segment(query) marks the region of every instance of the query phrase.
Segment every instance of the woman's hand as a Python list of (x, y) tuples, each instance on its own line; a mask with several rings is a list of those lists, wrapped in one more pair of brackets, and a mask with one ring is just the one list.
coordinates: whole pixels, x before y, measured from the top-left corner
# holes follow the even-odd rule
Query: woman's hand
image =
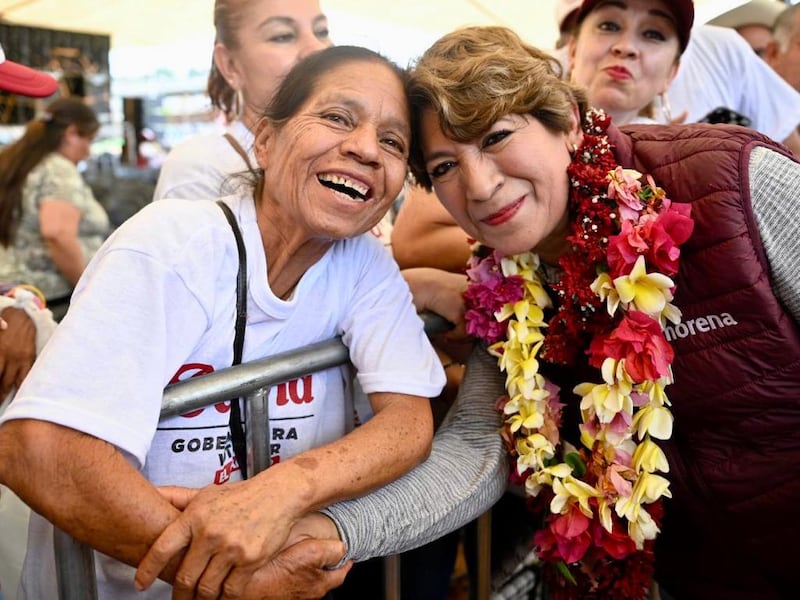
[(464, 305), (463, 294), (467, 286), (467, 279), (464, 274), (454, 273), (434, 268), (421, 267), (401, 270), (402, 274), (410, 288), (414, 304), (418, 312), (431, 311), (445, 318), (463, 331), (464, 313)]
[(280, 474), (280, 468), (275, 467), (250, 480), (221, 486), (211, 485), (199, 490), (172, 487), (161, 489), (162, 495), (183, 512), (177, 519), (167, 526), (139, 564), (135, 580), (138, 589), (147, 589), (174, 556), (186, 549), (185, 555), (175, 575), (173, 583), (173, 598), (239, 598), (255, 573), (266, 565), (285, 545), (292, 527), (299, 516), (292, 505), (295, 496)]
[(36, 356), (36, 348), (35, 344), (36, 328), (32, 320), (24, 310), (17, 308), (9, 307), (2, 311), (2, 318), (7, 326), (0, 328), (0, 400), (1, 402), (14, 387), (18, 388), (31, 368)]

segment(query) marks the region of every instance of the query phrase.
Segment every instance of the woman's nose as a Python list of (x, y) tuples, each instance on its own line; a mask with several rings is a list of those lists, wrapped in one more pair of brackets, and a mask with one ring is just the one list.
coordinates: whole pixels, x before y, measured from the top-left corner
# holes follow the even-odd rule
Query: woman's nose
[(321, 39), (313, 32), (308, 32), (303, 36), (300, 57), (301, 59), (313, 53), (328, 47), (332, 44), (328, 38)]
[(622, 34), (612, 46), (611, 51), (616, 56), (628, 58), (629, 57), (635, 57), (640, 52), (635, 42), (630, 35)]
[(377, 132), (373, 127), (365, 125), (359, 125), (352, 129), (348, 134), (342, 145), (342, 149), (345, 154), (352, 156), (360, 162), (366, 164), (377, 165), (380, 151)]
[(503, 184), (503, 177), (501, 172), (492, 161), (480, 156), (466, 162), (462, 170), (467, 198), (474, 201), (485, 201), (491, 199), (495, 192), (501, 188)]

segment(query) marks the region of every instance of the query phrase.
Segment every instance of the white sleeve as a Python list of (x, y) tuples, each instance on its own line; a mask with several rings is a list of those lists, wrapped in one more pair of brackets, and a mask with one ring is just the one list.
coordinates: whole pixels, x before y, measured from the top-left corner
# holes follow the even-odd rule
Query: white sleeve
[(761, 59), (752, 50), (745, 40), (737, 35), (735, 47), (740, 56), (734, 64), (740, 63), (741, 68), (730, 75), (734, 81), (742, 82), (738, 89), (741, 113), (751, 118), (751, 127), (777, 141), (782, 142), (800, 125), (800, 94)]
[(800, 280), (797, 275), (800, 271), (800, 202), (797, 185), (800, 180), (800, 164), (774, 151), (758, 146), (751, 154), (749, 168), (752, 205), (762, 242), (770, 265), (772, 282), (776, 295), (792, 314), (796, 323), (800, 323)]
[[(229, 166), (230, 158), (225, 151), (229, 149), (220, 145), (219, 140), (228, 144), (221, 135), (218, 140), (206, 135), (192, 140), (187, 140), (173, 148), (167, 156), (160, 170), (153, 198), (154, 201), (166, 198), (175, 198), (192, 200), (217, 198), (231, 193), (232, 189), (228, 184), (229, 173), (225, 169)], [(219, 147), (220, 151), (215, 157), (213, 147)]]
[(689, 114), (688, 123), (697, 121), (716, 108), (724, 106), (750, 118), (752, 128), (778, 141), (786, 139), (800, 122), (800, 94), (789, 85), (755, 54), (745, 40), (732, 29), (707, 25), (700, 25), (693, 28), (690, 43), (682, 57), (678, 75), (670, 86), (669, 95), (674, 117), (687, 109)]
[(364, 497), (335, 504), (322, 511), (333, 519), (348, 550), (348, 557), (358, 561), (406, 551), (430, 542), (466, 524), (490, 508), (502, 495), (506, 488), (508, 476), (508, 457), (500, 435), (501, 416), (495, 407), (495, 401), (503, 391), (505, 377), (499, 370), (496, 359), (490, 356), (483, 347), (473, 350), (456, 402), (434, 438), (432, 451), (428, 459), (403, 477)]
[(208, 313), (197, 294), (185, 284), (184, 277), (175, 270), (140, 251), (114, 248), (114, 240), (137, 224), (138, 233), (143, 236), (158, 224), (137, 216), (120, 229), (99, 252), (79, 282), (68, 313), (38, 357), (3, 419), (32, 418), (56, 423), (107, 441), (135, 457), (140, 468), (143, 464), (159, 419), (163, 388), (208, 327)]
[(360, 258), (358, 262), (360, 273), (356, 273), (356, 282), (353, 290), (341, 290), (350, 295), (344, 317), (339, 325), (352, 362), (356, 368), (359, 383), (366, 393), (391, 391), (425, 397), (437, 397), (445, 383), (445, 376), (440, 362), (424, 330), (424, 324), (417, 314), (407, 285), (390, 253), (369, 233), (351, 241)]

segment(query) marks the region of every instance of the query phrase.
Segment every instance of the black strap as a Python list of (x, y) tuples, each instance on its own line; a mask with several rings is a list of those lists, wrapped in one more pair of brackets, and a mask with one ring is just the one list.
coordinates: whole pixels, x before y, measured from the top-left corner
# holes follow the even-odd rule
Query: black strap
[[(223, 201), (217, 201), (218, 206), (220, 207), (229, 223), (236, 239), (239, 261), (237, 281), (235, 333), (233, 348), (233, 365), (241, 364), (247, 314), (247, 270), (246, 249), (236, 220), (230, 208)], [(240, 470), (243, 479), (247, 479), (247, 457), (246, 440), (241, 417), (240, 399), (231, 399), (231, 407), (229, 423), (232, 439), (233, 448)]]

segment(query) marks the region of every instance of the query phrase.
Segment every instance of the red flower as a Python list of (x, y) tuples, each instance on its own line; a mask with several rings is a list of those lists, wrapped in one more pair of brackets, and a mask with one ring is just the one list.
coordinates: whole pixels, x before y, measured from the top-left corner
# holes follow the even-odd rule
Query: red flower
[(690, 208), (689, 205), (680, 205), (672, 204), (672, 208), (665, 210), (659, 214), (643, 216), (637, 225), (630, 221), (623, 221), (620, 233), (609, 238), (608, 255), (609, 275), (613, 278), (629, 274), (639, 255), (644, 255), (647, 263), (651, 266), (651, 270), (670, 276), (677, 274), (680, 251), (679, 247), (691, 236), (694, 221), (684, 212), (683, 207)]
[(590, 364), (600, 369), (605, 358), (610, 357), (616, 360), (625, 360), (625, 369), (635, 383), (640, 383), (646, 380), (656, 380), (669, 374), (669, 365), (673, 362), (674, 354), (672, 348), (665, 338), (659, 322), (641, 311), (632, 311), (625, 314), (616, 328), (609, 334), (596, 336), (589, 346)]
[(541, 557), (546, 560), (556, 561), (561, 560), (569, 564), (580, 561), (592, 543), (592, 537), (590, 529), (591, 520), (583, 514), (577, 506), (573, 504), (565, 515), (552, 515), (547, 520), (547, 527), (534, 533), (534, 542)]
[(628, 535), (626, 529), (620, 522), (618, 518), (614, 516), (612, 521), (613, 525), (611, 534), (606, 530), (598, 520), (593, 521), (593, 534), (594, 544), (598, 547), (602, 548), (610, 556), (616, 559), (623, 559), (635, 552), (636, 548), (634, 541)]

